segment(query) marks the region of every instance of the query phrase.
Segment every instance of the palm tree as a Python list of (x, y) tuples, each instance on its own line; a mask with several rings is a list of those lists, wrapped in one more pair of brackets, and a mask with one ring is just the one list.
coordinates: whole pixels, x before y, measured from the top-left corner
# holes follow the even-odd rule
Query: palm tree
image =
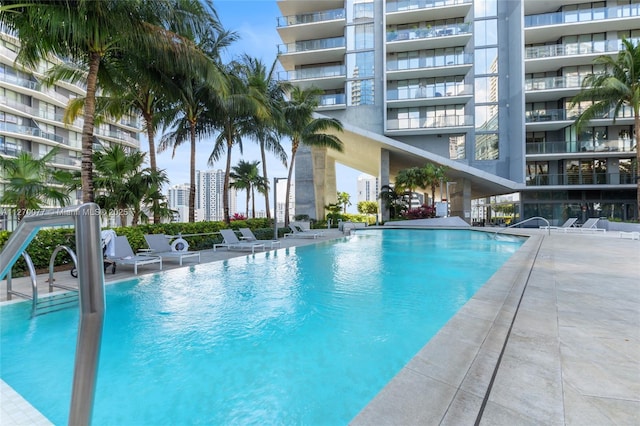
[(395, 181), (395, 188), (406, 193), (408, 197), (407, 202), (407, 208), (411, 210), (411, 202), (412, 196), (415, 192), (416, 188), (424, 186), (425, 178), (422, 168), (416, 167), (412, 167), (412, 168), (400, 170), (397, 175)]
[(23, 152), (14, 158), (0, 157), (0, 168), (3, 178), (8, 181), (5, 185), (4, 192), (0, 199), (0, 204), (14, 206), (17, 210), (17, 220), (20, 221), (28, 211), (41, 209), (44, 204), (54, 203), (63, 207), (71, 201), (69, 189), (72, 185), (73, 175), (66, 171), (52, 169), (48, 164), (56, 155), (58, 149), (54, 149), (40, 158), (34, 158), (29, 152)]
[[(314, 112), (318, 105), (317, 96), (323, 92), (317, 88), (303, 89), (294, 87), (290, 95), (290, 99), (283, 108), (284, 120), (282, 132), (291, 138), (291, 152), (285, 199), (285, 212), (289, 212), (289, 201), (292, 175), (297, 151), (301, 144), (312, 147), (326, 147), (342, 152), (344, 143), (335, 135), (324, 132), (331, 130), (341, 132), (343, 128), (341, 122), (334, 118), (314, 118)], [(285, 214), (285, 226), (289, 225), (289, 215)]]
[(423, 187), (429, 187), (431, 190), (431, 195), (432, 207), (435, 207), (435, 194), (436, 186), (441, 185), (442, 183), (447, 181), (446, 174), (447, 167), (445, 166), (436, 165), (432, 163), (428, 163), (422, 168), (423, 180), (424, 178)]
[(201, 74), (189, 73), (183, 74), (177, 73), (171, 76), (164, 81), (173, 106), (164, 113), (163, 120), (165, 127), (173, 129), (161, 138), (158, 148), (159, 153), (172, 147), (174, 157), (177, 147), (188, 141), (190, 145), (190, 163), (189, 222), (195, 222), (195, 202), (196, 188), (195, 179), (196, 157), (196, 143), (198, 139), (211, 136), (215, 128), (211, 118), (217, 106), (215, 100), (219, 97), (228, 95), (230, 77), (220, 62), (221, 51), (237, 40), (237, 35), (233, 32), (224, 30), (218, 26), (212, 26), (199, 36), (198, 46), (203, 50), (209, 59), (209, 65), (217, 79), (206, 78)]
[(258, 175), (258, 161), (250, 162), (240, 160), (237, 166), (233, 166), (229, 177), (234, 181), (230, 183), (230, 187), (239, 190), (243, 190), (247, 192), (245, 213), (248, 218), (249, 216), (249, 204), (251, 196), (251, 188), (256, 176)]
[(380, 192), (378, 198), (381, 199), (387, 209), (389, 209), (390, 215), (390, 219), (394, 219), (400, 215), (404, 206), (401, 200), (402, 198), (402, 190), (393, 185), (384, 185), (380, 188)]
[[(169, 182), (165, 170), (152, 171), (149, 167), (144, 169), (145, 153), (137, 151), (127, 152), (118, 144), (103, 151), (94, 153), (94, 165), (96, 173), (95, 183), (97, 192), (96, 201), (101, 208), (108, 213), (120, 216), (121, 226), (126, 226), (128, 213), (132, 214), (132, 226), (136, 226), (141, 218), (147, 220), (145, 209), (153, 209), (153, 201), (157, 200), (159, 205), (166, 204), (166, 200), (158, 193), (162, 185)], [(160, 210), (167, 217), (169, 212)]]
[(258, 116), (262, 120), (266, 120), (270, 113), (266, 100), (264, 92), (260, 91), (260, 87), (252, 80), (247, 78), (248, 68), (243, 64), (235, 61), (227, 65), (226, 71), (229, 81), (229, 94), (216, 96), (211, 99), (208, 117), (211, 128), (217, 129), (219, 133), (215, 140), (214, 146), (209, 158), (209, 164), (213, 165), (226, 151), (225, 180), (223, 186), (223, 202), (224, 220), (228, 225), (230, 221), (228, 192), (230, 184), (232, 150), (237, 144), (242, 154), (242, 137), (252, 133), (251, 117)]
[(637, 205), (636, 218), (640, 218), (640, 72), (640, 41), (634, 45), (632, 41), (622, 39), (623, 48), (616, 57), (612, 57), (604, 55), (598, 57), (594, 60), (594, 64), (604, 66), (603, 72), (590, 74), (583, 80), (581, 92), (572, 99), (572, 107), (586, 101), (592, 103), (580, 114), (575, 123), (577, 130), (586, 125), (589, 121), (613, 110), (614, 123), (621, 109), (625, 106), (630, 106), (633, 111), (634, 120), (636, 159)]
[(287, 153), (280, 143), (280, 135), (278, 130), (282, 125), (282, 107), (284, 103), (285, 93), (291, 86), (285, 82), (278, 82), (275, 76), (277, 58), (272, 64), (268, 71), (263, 63), (259, 60), (245, 55), (242, 60), (247, 69), (247, 79), (257, 90), (266, 94), (265, 102), (269, 111), (266, 119), (257, 114), (250, 117), (251, 128), (251, 135), (259, 142), (262, 164), (262, 175), (267, 189), (263, 192), (265, 199), (266, 218), (271, 218), (269, 196), (269, 189), (266, 158), (266, 152), (269, 151), (287, 167)]
[[(212, 7), (206, 0), (69, 0), (24, 2), (20, 0), (3, 0), (4, 7), (15, 7), (11, 10), (0, 9), (0, 23), (17, 33), (21, 46), (17, 60), (32, 68), (52, 54), (67, 61), (52, 69), (49, 81), (83, 74), (86, 79), (86, 96), (83, 113), (84, 119), (82, 134), (82, 166), (81, 170), (83, 201), (89, 202), (94, 200), (92, 162), (96, 96), (99, 86), (98, 76), (101, 64), (105, 62), (117, 62), (136, 51), (152, 51), (154, 56), (164, 62), (178, 58), (185, 64), (197, 64), (199, 69), (203, 69), (204, 58), (189, 40), (166, 28), (177, 21), (181, 27), (200, 28), (209, 25)], [(21, 2), (25, 7), (17, 7)]]
[(352, 204), (350, 201), (350, 196), (348, 193), (344, 192), (338, 192), (337, 195), (337, 202), (338, 204), (343, 206), (343, 213), (346, 213), (347, 206), (351, 206)]

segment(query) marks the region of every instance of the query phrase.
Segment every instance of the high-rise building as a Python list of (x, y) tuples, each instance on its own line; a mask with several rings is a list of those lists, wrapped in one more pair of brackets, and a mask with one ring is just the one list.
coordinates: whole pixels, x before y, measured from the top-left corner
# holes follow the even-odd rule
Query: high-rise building
[(373, 176), (365, 174), (360, 174), (357, 179), (357, 202), (366, 201), (372, 201), (377, 202), (378, 200), (379, 189), (378, 186), (378, 179)]
[[(196, 200), (195, 209), (203, 214), (198, 216), (197, 221), (224, 221), (223, 196), (224, 180), (225, 174), (223, 170), (208, 170), (206, 171), (196, 170)], [(229, 214), (232, 215), (237, 212), (237, 195), (235, 189), (229, 188)]]
[(167, 196), (168, 207), (176, 213), (173, 219), (177, 222), (187, 222), (188, 220), (189, 184), (179, 184), (173, 186), (168, 189)]
[[(49, 87), (43, 83), (44, 74), (57, 59), (53, 58), (39, 64), (36, 69), (27, 69), (14, 63), (19, 49), (19, 40), (2, 29), (0, 33), (0, 154), (4, 157), (15, 157), (26, 151), (36, 158), (40, 158), (57, 146), (58, 152), (50, 164), (53, 169), (80, 171), (82, 149), (81, 145), (83, 121), (82, 116), (69, 125), (63, 122), (64, 113), (69, 101), (86, 93), (83, 85), (61, 81)], [(94, 149), (97, 150), (117, 144), (132, 150), (138, 150), (140, 146), (139, 138), (140, 126), (137, 117), (128, 116), (118, 121), (106, 121), (94, 127)], [(0, 179), (0, 194), (4, 193), (5, 183)], [(77, 203), (82, 198), (79, 191), (74, 196)]]
[(341, 120), (345, 131), (339, 134), (345, 145), (344, 152), (301, 146), (296, 159), (296, 213), (322, 218), (325, 205), (335, 201), (335, 161), (377, 177), (380, 187), (393, 182), (397, 171), (429, 162), (447, 166), (447, 194), (436, 193), (436, 199), (449, 198), (452, 214), (471, 221), (471, 201), (500, 194), (519, 193), (517, 209), (521, 218), (543, 216), (559, 223), (567, 217), (607, 216), (624, 219), (637, 218), (634, 161), (637, 149), (633, 141), (633, 112), (629, 109), (607, 111), (577, 133), (574, 121), (586, 105), (573, 105), (571, 99), (579, 92), (585, 76), (602, 70), (592, 60), (601, 55), (616, 56), (624, 39), (640, 42), (640, 2), (636, 0), (611, 0), (596, 2), (573, 0), (341, 0), (307, 1), (286, 0), (277, 2), (281, 12), (277, 28), (283, 43), (279, 48), (279, 60), (284, 70), (280, 78), (300, 87), (319, 87), (322, 91), (318, 113)]

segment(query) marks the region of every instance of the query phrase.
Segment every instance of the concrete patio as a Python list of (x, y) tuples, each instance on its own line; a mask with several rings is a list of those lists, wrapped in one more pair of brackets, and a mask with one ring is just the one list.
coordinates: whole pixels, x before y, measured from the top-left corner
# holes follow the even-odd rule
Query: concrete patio
[[(640, 241), (622, 238), (615, 232), (593, 234), (552, 232), (532, 229), (512, 232), (531, 237), (523, 246), (361, 412), (351, 423), (357, 425), (516, 425), (640, 425), (640, 262)], [(50, 424), (42, 417), (4, 383), (0, 383), (0, 424)], [(246, 255), (246, 251), (204, 250), (201, 255), (203, 263)], [(282, 239), (282, 247), (297, 246), (342, 237), (342, 233), (330, 230), (320, 239)], [(132, 266), (121, 266), (115, 274), (104, 275), (108, 283), (134, 276)], [(74, 282), (68, 271), (55, 273), (56, 283)], [(48, 292), (47, 275), (37, 277), (41, 294)], [(14, 288), (30, 288), (26, 278), (13, 279)], [(157, 266), (140, 267), (139, 273), (156, 273)], [(163, 269), (178, 268), (177, 262), (167, 261)], [(4, 281), (0, 290), (0, 299), (6, 299)]]

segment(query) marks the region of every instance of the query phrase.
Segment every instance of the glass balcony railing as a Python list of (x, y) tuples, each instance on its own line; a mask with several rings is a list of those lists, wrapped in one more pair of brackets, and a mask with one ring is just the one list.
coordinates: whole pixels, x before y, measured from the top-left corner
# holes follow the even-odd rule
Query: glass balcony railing
[(50, 133), (44, 132), (36, 127), (24, 126), (11, 123), (4, 122), (0, 122), (0, 131), (10, 132), (25, 135), (29, 135), (46, 139), (67, 145), (69, 144), (63, 137)]
[[(574, 121), (583, 111), (577, 108), (572, 110), (558, 109), (532, 110), (525, 112), (525, 122), (529, 123), (532, 122), (559, 121), (569, 120)], [(633, 117), (633, 112), (630, 106), (623, 106), (616, 117), (616, 119), (631, 118)], [(594, 119), (613, 119), (614, 111), (612, 110), (605, 113), (597, 115)]]
[(396, 30), (387, 31), (387, 41), (390, 42), (410, 40), (424, 39), (465, 34), (471, 33), (471, 25), (468, 23), (461, 23), (459, 24), (445, 25), (428, 28), (420, 28)]
[(604, 54), (608, 52), (616, 52), (620, 50), (620, 40), (610, 40), (608, 41), (597, 41), (573, 43), (528, 47), (525, 50), (525, 59), (532, 59), (569, 56), (591, 54)]
[(633, 148), (633, 142), (629, 139), (613, 139), (615, 140), (589, 141), (564, 141), (526, 142), (526, 154), (534, 155), (539, 154), (558, 154), (571, 153), (594, 152), (636, 152)]
[(391, 101), (396, 100), (421, 99), (452, 96), (471, 95), (472, 93), (472, 86), (470, 85), (452, 83), (449, 85), (428, 85), (415, 88), (391, 89), (387, 91), (387, 100)]
[(278, 45), (278, 54), (285, 54), (327, 49), (340, 48), (345, 47), (345, 37), (336, 37), (334, 38), (320, 39), (301, 41)]
[(281, 17), (278, 17), (277, 22), (278, 27), (285, 27), (295, 25), (314, 23), (340, 19), (345, 19), (345, 9), (334, 9), (336, 10), (331, 10), (311, 13)]
[(319, 107), (328, 107), (336, 105), (346, 105), (346, 99), (344, 93), (337, 93), (335, 94), (326, 94), (319, 96)]
[(557, 77), (551, 77), (528, 79), (525, 82), (525, 90), (528, 91), (542, 90), (563, 89), (579, 89), (585, 77), (583, 76), (559, 76)]
[(451, 6), (473, 2), (470, 0), (391, 0), (386, 2), (386, 8), (387, 12), (396, 12), (412, 10), (434, 8), (434, 7)]
[(471, 126), (473, 125), (473, 117), (469, 115), (463, 116), (444, 116), (421, 118), (397, 119), (391, 119), (387, 120), (387, 130), (400, 130), (423, 129), (429, 129), (450, 127)]
[(387, 71), (416, 70), (421, 69), (473, 64), (473, 55), (460, 53), (458, 54), (444, 55), (418, 58), (387, 60)]
[(121, 131), (112, 131), (101, 129), (96, 127), (94, 130), (94, 134), (109, 137), (135, 143), (139, 142), (128, 133)]
[(574, 10), (567, 10), (560, 12), (547, 13), (525, 16), (525, 28), (561, 24), (567, 24), (581, 22), (598, 21), (608, 19), (631, 17), (640, 16), (640, 2), (634, 4), (609, 7)]
[(559, 174), (541, 174), (534, 176), (528, 176), (526, 180), (526, 186), (533, 186), (566, 185), (604, 185), (635, 184), (635, 175), (628, 173), (618, 173), (596, 172), (586, 174), (577, 172), (573, 173)]
[(0, 80), (5, 82), (23, 87), (33, 90), (40, 90), (40, 84), (35, 81), (26, 79), (12, 75), (4, 73), (0, 73)]
[(346, 67), (343, 65), (334, 65), (330, 66), (326, 66), (309, 68), (299, 69), (291, 71), (279, 72), (279, 80), (292, 81), (310, 79), (314, 79), (334, 77), (346, 76)]

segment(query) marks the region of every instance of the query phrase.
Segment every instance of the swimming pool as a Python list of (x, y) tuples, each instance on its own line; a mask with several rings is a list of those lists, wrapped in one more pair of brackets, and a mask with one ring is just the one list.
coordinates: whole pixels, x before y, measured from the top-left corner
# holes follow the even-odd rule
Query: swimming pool
[[(108, 425), (297, 423), (316, 424), (346, 424), (455, 313), (524, 241), (519, 239), (492, 240), (487, 234), (470, 231), (371, 230), (357, 233), (355, 237), (184, 268), (107, 286), (107, 308), (93, 419), (93, 424)], [(0, 376), (54, 423), (67, 423), (78, 316), (75, 310), (63, 311), (29, 320), (29, 303), (18, 303), (1, 307)]]

